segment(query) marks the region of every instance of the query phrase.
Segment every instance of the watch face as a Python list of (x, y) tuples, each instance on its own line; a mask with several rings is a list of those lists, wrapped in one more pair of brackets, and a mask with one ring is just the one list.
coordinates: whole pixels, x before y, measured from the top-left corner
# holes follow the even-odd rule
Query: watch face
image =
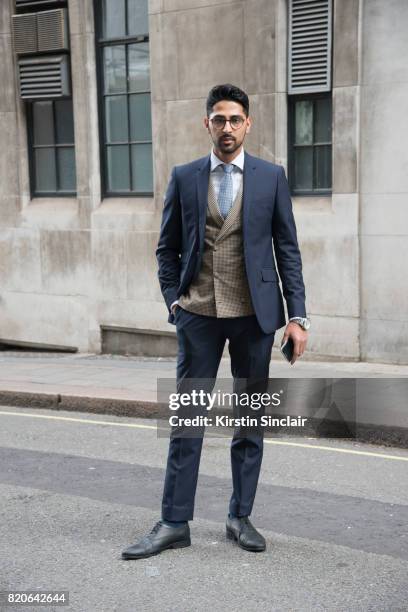
[(295, 318), (291, 320), (298, 323), (304, 330), (308, 330), (310, 327), (310, 320), (306, 318), (298, 317)]

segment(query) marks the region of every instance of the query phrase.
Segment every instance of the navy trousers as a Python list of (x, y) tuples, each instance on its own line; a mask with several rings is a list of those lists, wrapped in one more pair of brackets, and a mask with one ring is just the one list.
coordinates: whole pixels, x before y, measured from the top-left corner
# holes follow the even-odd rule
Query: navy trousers
[[(228, 338), (231, 363), (231, 373), (234, 378), (248, 378), (267, 381), (269, 374), (269, 366), (275, 333), (265, 334), (260, 328), (255, 315), (230, 318), (220, 318), (198, 315), (178, 307), (176, 311), (176, 327), (178, 340), (177, 385), (185, 378), (212, 379), (211, 391), (214, 386), (225, 343)], [(195, 497), (203, 438), (202, 436), (192, 438), (171, 436), (170, 440), (162, 503), (162, 518), (171, 521), (187, 521), (193, 519)], [(246, 516), (251, 514), (257, 487), (263, 452), (263, 434), (250, 434), (245, 437), (233, 437), (231, 444), (231, 462), (233, 490), (229, 508), (230, 512), (237, 516)]]

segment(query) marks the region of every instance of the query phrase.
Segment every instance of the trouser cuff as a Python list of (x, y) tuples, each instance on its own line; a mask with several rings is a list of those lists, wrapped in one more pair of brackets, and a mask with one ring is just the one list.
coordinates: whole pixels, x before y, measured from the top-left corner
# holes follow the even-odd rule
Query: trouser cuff
[(176, 506), (170, 506), (162, 503), (162, 519), (173, 522), (184, 522), (193, 520), (193, 508)]

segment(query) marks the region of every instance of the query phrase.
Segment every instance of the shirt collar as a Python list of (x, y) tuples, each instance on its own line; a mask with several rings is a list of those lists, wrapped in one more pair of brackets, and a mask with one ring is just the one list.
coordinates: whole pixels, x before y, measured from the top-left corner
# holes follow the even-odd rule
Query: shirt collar
[[(237, 167), (243, 172), (244, 166), (244, 148), (242, 148), (240, 153), (238, 155), (231, 163)], [(224, 163), (223, 161), (218, 158), (213, 149), (211, 151), (211, 171), (215, 170), (219, 165)]]

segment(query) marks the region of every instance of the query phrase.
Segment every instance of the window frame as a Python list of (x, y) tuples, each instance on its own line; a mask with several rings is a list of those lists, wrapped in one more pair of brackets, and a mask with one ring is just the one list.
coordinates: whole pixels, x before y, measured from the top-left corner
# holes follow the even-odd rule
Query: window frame
[[(127, 99), (127, 107), (128, 113), (127, 124), (128, 138), (130, 135), (130, 126), (129, 99), (130, 95), (149, 93), (151, 103), (151, 88), (147, 91), (123, 92), (116, 94), (105, 94), (103, 55), (105, 47), (121, 44), (125, 47), (126, 72), (128, 76), (128, 53), (127, 46), (137, 43), (149, 43), (149, 63), (150, 61), (150, 34), (138, 35), (126, 35), (122, 37), (108, 38), (102, 38), (103, 24), (103, 0), (93, 0), (95, 23), (95, 50), (97, 85), (97, 103), (98, 113), (99, 135), (100, 177), (102, 198), (127, 197), (138, 198), (154, 196), (154, 173), (153, 177), (153, 187), (152, 191), (141, 192), (130, 191), (109, 191), (108, 186), (108, 176), (107, 153), (108, 148), (105, 109), (105, 96), (125, 95)], [(133, 180), (132, 173), (131, 153), (130, 148), (132, 144), (136, 144), (129, 139), (127, 143), (129, 151), (129, 175), (131, 185)], [(125, 0), (125, 25), (128, 30), (128, 0)], [(152, 143), (152, 159), (153, 157), (153, 133), (152, 140), (145, 143)]]
[[(56, 197), (66, 198), (77, 197), (77, 190), (78, 186), (76, 168), (76, 153), (75, 136), (72, 144), (66, 144), (57, 143), (57, 137), (55, 103), (64, 98), (56, 99), (31, 100), (26, 102), (26, 117), (28, 144), (28, 162), (29, 174), (30, 198)], [(57, 189), (56, 191), (42, 191), (36, 189), (36, 173), (35, 150), (42, 148), (52, 148), (54, 151)], [(34, 140), (34, 104), (38, 102), (48, 102), (52, 104), (53, 127), (54, 144), (46, 145), (35, 145)], [(60, 175), (58, 167), (57, 152), (58, 148), (72, 148), (74, 152), (75, 181), (76, 189), (71, 191), (65, 190), (57, 190), (60, 182)], [(73, 104), (72, 96), (70, 99), (72, 104)], [(72, 113), (74, 114), (73, 108)]]
[[(288, 179), (291, 195), (311, 197), (318, 196), (331, 196), (333, 189), (333, 102), (332, 91), (327, 92), (315, 92), (292, 95), (288, 95), (288, 129), (287, 133), (288, 143)], [(295, 137), (295, 108), (296, 102), (304, 100), (311, 100), (313, 103), (313, 135), (315, 128), (315, 115), (314, 111), (315, 103), (317, 99), (331, 99), (331, 138), (330, 142), (320, 142), (319, 144), (305, 145), (313, 148), (313, 182), (315, 182), (316, 163), (315, 162), (315, 149), (321, 145), (330, 146), (331, 156), (331, 187), (326, 189), (318, 188), (312, 190), (296, 189), (294, 185), (295, 169), (295, 150), (297, 146), (294, 141)]]

